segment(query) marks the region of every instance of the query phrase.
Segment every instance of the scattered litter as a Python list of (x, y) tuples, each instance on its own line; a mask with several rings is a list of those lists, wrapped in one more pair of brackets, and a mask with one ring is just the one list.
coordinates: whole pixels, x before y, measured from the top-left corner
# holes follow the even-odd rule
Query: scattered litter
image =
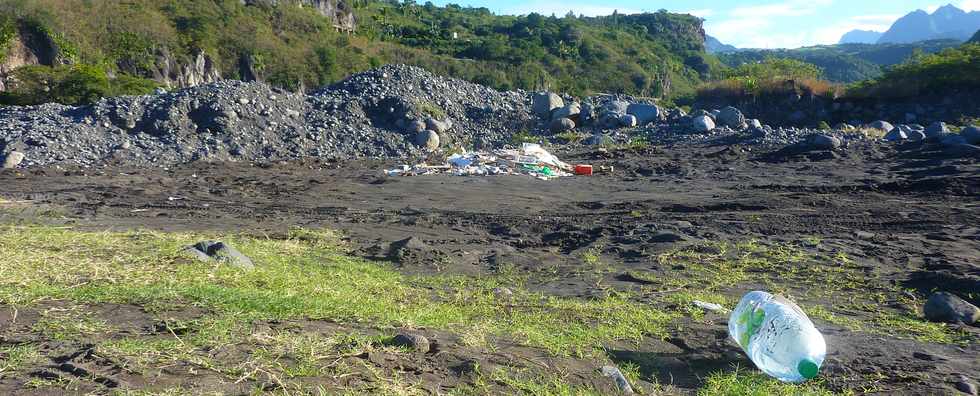
[[(538, 144), (524, 143), (520, 150), (512, 149), (502, 149), (491, 152), (467, 152), (455, 154), (449, 157), (444, 165), (436, 165), (420, 164), (412, 166), (408, 165), (402, 165), (396, 168), (386, 170), (385, 174), (392, 177), (399, 176), (415, 176), (435, 174), (450, 174), (460, 176), (513, 175), (522, 174), (545, 180), (577, 174), (584, 175), (591, 175), (592, 165), (580, 165), (572, 166), (562, 161), (544, 149)], [(589, 173), (579, 173), (579, 167), (583, 171), (588, 167)]]
[(620, 391), (624, 394), (633, 394), (634, 392), (631, 386), (628, 381), (622, 373), (617, 367), (613, 366), (603, 366), (602, 369), (602, 374), (607, 377), (611, 377), (615, 382)]
[(576, 165), (574, 171), (575, 174), (578, 175), (589, 176), (593, 175), (593, 166), (591, 165)]
[(694, 305), (699, 307), (710, 311), (723, 312), (728, 311), (724, 307), (718, 304), (714, 303), (705, 302), (697, 300), (694, 300), (693, 303)]
[(731, 336), (761, 371), (783, 382), (798, 383), (815, 378), (818, 374), (826, 354), (826, 344), (822, 335), (799, 306), (784, 297), (760, 291), (753, 291), (743, 297), (729, 318), (729, 332)]

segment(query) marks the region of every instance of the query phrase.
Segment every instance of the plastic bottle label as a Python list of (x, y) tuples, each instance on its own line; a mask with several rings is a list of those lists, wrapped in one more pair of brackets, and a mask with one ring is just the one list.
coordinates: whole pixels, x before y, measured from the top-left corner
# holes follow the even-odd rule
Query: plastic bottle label
[(744, 327), (745, 331), (741, 335), (740, 344), (744, 349), (748, 350), (749, 343), (753, 336), (757, 334), (765, 320), (766, 313), (763, 310), (753, 306), (752, 308), (744, 311), (738, 319), (738, 325)]

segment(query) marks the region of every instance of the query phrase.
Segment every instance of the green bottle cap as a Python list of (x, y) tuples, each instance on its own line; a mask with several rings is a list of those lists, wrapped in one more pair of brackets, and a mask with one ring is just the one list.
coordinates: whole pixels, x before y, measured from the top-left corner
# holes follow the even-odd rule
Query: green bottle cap
[(814, 362), (808, 359), (802, 359), (799, 363), (797, 368), (801, 376), (807, 379), (813, 379), (818, 375), (819, 369), (818, 365)]

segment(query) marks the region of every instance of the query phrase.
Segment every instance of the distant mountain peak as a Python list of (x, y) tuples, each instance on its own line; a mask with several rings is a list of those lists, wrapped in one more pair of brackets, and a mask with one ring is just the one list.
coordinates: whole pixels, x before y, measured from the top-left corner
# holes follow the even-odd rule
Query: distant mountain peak
[(716, 38), (706, 34), (705, 43), (705, 48), (708, 53), (725, 53), (736, 52), (740, 50), (736, 47), (731, 45), (725, 44)]
[(937, 9), (931, 14), (922, 10), (917, 10), (906, 15), (899, 19), (878, 39), (876, 43), (911, 43), (921, 41), (937, 39), (953, 39), (966, 42), (980, 27), (980, 12), (967, 12), (952, 4), (948, 4)]
[(840, 38), (839, 44), (852, 44), (856, 43), (861, 44), (874, 44), (880, 39), (883, 33), (871, 30), (864, 30), (856, 29), (846, 33)]

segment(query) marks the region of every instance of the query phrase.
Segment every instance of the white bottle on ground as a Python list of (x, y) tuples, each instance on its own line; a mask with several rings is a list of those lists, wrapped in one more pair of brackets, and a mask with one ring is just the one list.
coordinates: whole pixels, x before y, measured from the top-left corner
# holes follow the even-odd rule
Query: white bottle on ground
[(729, 320), (729, 334), (748, 355), (754, 364), (763, 372), (781, 381), (797, 383), (816, 377), (826, 355), (826, 346), (824, 338), (804, 312), (794, 303), (783, 297), (759, 291), (755, 291), (745, 295), (732, 313)]

